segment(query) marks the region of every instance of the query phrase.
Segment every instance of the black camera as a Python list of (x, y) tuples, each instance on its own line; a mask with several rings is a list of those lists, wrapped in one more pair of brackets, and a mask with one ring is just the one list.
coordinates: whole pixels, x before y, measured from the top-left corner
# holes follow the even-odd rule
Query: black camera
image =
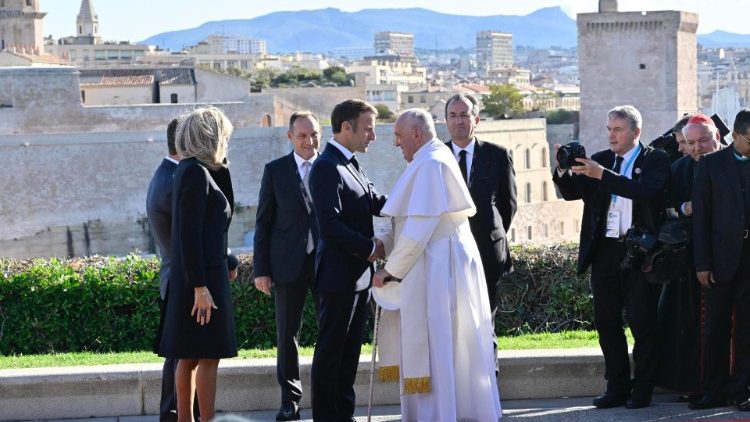
[(584, 147), (578, 142), (574, 141), (564, 145), (560, 146), (557, 152), (556, 156), (558, 163), (558, 167), (562, 170), (567, 170), (574, 166), (583, 165), (575, 160), (578, 158), (586, 158), (586, 152)]
[(679, 145), (675, 135), (671, 129), (652, 141), (649, 145), (650, 147), (663, 150), (669, 154), (671, 163), (683, 156), (679, 151)]
[(621, 269), (625, 271), (631, 270), (638, 267), (647, 253), (651, 252), (656, 248), (658, 241), (657, 236), (646, 231), (635, 228), (631, 228), (627, 233), (626, 238), (626, 253), (620, 265)]

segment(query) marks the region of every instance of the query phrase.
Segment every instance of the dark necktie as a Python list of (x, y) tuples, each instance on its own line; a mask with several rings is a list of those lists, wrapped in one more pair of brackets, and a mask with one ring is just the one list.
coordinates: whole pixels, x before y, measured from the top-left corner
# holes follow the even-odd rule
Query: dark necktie
[(358, 160), (357, 161), (356, 156), (351, 156), (353, 157), (349, 160), (358, 172), (361, 172)]
[(467, 184), (468, 186), (467, 167), (467, 162), (466, 157), (467, 153), (466, 150), (461, 150), (459, 153), (460, 158), (459, 161), (459, 166), (462, 176), (464, 180)]
[(624, 159), (624, 157), (618, 156), (616, 156), (615, 165), (612, 171), (617, 174), (620, 174), (621, 168), (622, 163)]

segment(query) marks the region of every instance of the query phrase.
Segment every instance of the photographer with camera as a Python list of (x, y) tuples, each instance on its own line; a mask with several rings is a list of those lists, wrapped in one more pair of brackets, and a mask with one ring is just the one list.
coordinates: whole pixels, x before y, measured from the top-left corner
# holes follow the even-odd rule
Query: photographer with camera
[[(647, 282), (640, 268), (643, 252), (648, 248), (664, 219), (665, 190), (669, 176), (669, 157), (665, 152), (645, 146), (639, 142), (641, 131), (641, 115), (637, 109), (627, 105), (613, 108), (608, 114), (609, 149), (595, 153), (591, 159), (576, 157), (573, 162), (568, 162), (569, 157), (577, 155), (566, 146), (555, 145), (558, 155), (558, 167), (554, 170), (553, 179), (565, 200), (583, 200), (584, 204), (577, 270), (582, 274), (591, 265), (591, 283), (594, 302), (594, 320), (605, 361), (606, 392), (592, 401), (597, 408), (609, 408), (624, 405), (629, 408), (641, 408), (650, 405), (658, 364), (657, 335), (656, 323), (657, 303), (661, 286)], [(627, 309), (627, 318), (635, 339), (633, 352), (635, 365), (634, 378), (631, 382), (628, 348), (623, 326), (623, 308)], [(621, 269), (622, 263), (629, 268)]]
[[(748, 387), (750, 383), (750, 279), (750, 109), (743, 109), (736, 116), (732, 134), (733, 142), (730, 146), (703, 156), (697, 162), (692, 195), (694, 258), (697, 278), (703, 288), (705, 308), (703, 347), (703, 367), (704, 371), (703, 388), (704, 396), (690, 407), (697, 408), (719, 407), (726, 404), (727, 399), (746, 400), (738, 405), (740, 410), (750, 410)], [(729, 370), (730, 339), (735, 341), (735, 373), (730, 377)], [(734, 330), (731, 326), (733, 305), (735, 314)]]

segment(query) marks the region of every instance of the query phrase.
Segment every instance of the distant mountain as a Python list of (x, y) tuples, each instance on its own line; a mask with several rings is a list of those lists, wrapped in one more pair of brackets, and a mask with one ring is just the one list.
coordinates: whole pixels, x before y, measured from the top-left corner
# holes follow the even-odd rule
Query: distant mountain
[(717, 30), (708, 34), (698, 35), (698, 42), (705, 48), (717, 48), (721, 47), (730, 48), (745, 48), (750, 47), (750, 34), (739, 34), (722, 31)]
[(208, 22), (196, 28), (162, 33), (151, 37), (141, 42), (174, 51), (197, 44), (209, 35), (218, 33), (266, 39), (268, 52), (277, 53), (300, 51), (326, 52), (343, 47), (369, 47), (373, 45), (374, 33), (380, 31), (399, 31), (415, 33), (415, 47), (429, 49), (450, 49), (458, 47), (474, 48), (476, 32), (483, 30), (493, 30), (512, 33), (514, 45), (541, 47), (557, 46), (569, 48), (575, 46), (577, 41), (576, 23), (558, 7), (540, 9), (526, 16), (463, 16), (440, 13), (421, 8), (395, 9), (366, 9), (356, 12), (345, 12), (334, 8), (289, 12), (277, 12), (250, 19), (227, 20)]

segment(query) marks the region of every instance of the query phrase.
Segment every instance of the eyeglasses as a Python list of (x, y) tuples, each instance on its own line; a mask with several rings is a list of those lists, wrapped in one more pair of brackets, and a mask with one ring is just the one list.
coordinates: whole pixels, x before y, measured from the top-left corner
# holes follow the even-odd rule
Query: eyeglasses
[(750, 144), (750, 139), (749, 141), (746, 137), (739, 133), (735, 131), (736, 132), (732, 132), (735, 134), (743, 140), (749, 144)]

